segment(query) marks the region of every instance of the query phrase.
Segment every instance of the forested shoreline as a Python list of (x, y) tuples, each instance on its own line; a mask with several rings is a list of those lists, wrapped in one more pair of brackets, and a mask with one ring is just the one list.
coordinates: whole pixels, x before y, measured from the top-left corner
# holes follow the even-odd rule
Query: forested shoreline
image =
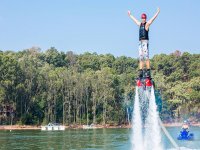
[[(115, 57), (111, 54), (100, 54), (87, 52), (79, 55), (71, 51), (65, 52), (61, 52), (53, 47), (43, 52), (37, 46), (32, 48), (16, 52), (12, 51), (0, 51), (0, 125), (16, 124), (37, 125), (46, 124), (50, 122), (58, 122), (67, 125), (75, 124), (79, 125), (84, 124), (110, 124), (115, 125), (126, 124), (130, 121), (127, 117), (127, 111), (133, 104), (134, 99), (135, 79), (137, 78), (138, 64), (138, 59), (124, 56), (119, 57)], [(156, 88), (162, 99), (162, 110), (160, 113), (161, 118), (166, 122), (179, 121), (190, 118), (189, 119), (196, 122), (200, 122), (200, 54), (191, 54), (187, 52), (182, 53), (178, 50), (169, 55), (163, 54), (155, 55), (151, 60), (152, 76), (154, 79)]]

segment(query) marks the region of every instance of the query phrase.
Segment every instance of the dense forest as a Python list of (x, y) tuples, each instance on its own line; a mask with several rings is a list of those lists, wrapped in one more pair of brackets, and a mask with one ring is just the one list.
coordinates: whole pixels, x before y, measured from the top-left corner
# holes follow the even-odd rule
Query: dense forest
[[(33, 124), (35, 125), (46, 124), (50, 122), (58, 122), (67, 125), (78, 124), (112, 124), (116, 125), (128, 123), (127, 114), (127, 110), (133, 106), (135, 81), (137, 77), (138, 65), (138, 59), (124, 56), (119, 57), (115, 57), (111, 54), (100, 54), (87, 52), (83, 54), (78, 55), (71, 51), (66, 52), (61, 52), (53, 47), (43, 52), (38, 47), (33, 47), (19, 52), (11, 51), (0, 51), (0, 124)], [(178, 50), (173, 53), (168, 55), (164, 54), (155, 55), (151, 60), (152, 76), (155, 82), (155, 87), (162, 100), (162, 109), (160, 113), (161, 118), (165, 121), (181, 121), (188, 118), (194, 121), (200, 121), (200, 54), (191, 54), (187, 52), (182, 53)]]

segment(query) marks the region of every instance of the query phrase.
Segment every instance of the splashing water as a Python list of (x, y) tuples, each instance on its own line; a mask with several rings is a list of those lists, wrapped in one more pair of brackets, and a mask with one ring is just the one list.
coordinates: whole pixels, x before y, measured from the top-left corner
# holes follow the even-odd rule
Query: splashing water
[(135, 100), (134, 105), (133, 120), (133, 128), (132, 126), (133, 133), (131, 139), (132, 145), (132, 149), (137, 150), (143, 150), (143, 142), (142, 127), (142, 123), (141, 114), (140, 105), (138, 91), (138, 87), (136, 87)]
[[(161, 134), (161, 130), (159, 124), (159, 115), (157, 111), (157, 107), (155, 99), (154, 88), (148, 89), (150, 90), (139, 89), (136, 87), (135, 101), (134, 103), (133, 122), (133, 126), (132, 128), (133, 132), (132, 137), (132, 149), (135, 150), (163, 150)], [(143, 133), (142, 131), (142, 127), (145, 127)]]
[[(157, 109), (157, 107), (155, 99), (154, 89), (152, 86), (150, 96), (150, 98), (147, 92), (149, 99), (149, 105), (147, 119), (146, 123), (145, 136), (145, 150), (154, 150), (154, 149), (158, 150), (162, 150), (163, 148), (161, 141), (162, 143), (161, 133), (161, 129), (159, 125), (159, 115)], [(146, 91), (148, 92), (149, 92), (150, 91)]]

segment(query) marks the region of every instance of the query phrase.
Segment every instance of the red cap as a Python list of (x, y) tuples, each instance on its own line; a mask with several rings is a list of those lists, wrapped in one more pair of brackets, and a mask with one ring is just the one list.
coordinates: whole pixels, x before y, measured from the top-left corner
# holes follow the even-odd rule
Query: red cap
[(141, 19), (147, 19), (147, 16), (144, 12), (141, 16)]

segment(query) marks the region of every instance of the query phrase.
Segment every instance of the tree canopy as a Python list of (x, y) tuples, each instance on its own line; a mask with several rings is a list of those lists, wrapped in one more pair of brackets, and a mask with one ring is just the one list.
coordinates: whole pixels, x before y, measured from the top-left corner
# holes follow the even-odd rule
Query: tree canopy
[[(100, 55), (96, 53), (91, 53), (87, 52), (83, 54), (78, 55), (71, 51), (65, 52), (61, 52), (53, 47), (43, 52), (37, 46), (32, 48), (17, 52), (11, 51), (0, 51), (0, 124), (33, 124), (38, 125), (50, 122), (60, 122), (67, 125), (76, 124), (122, 124), (127, 123), (127, 108), (133, 105), (135, 81), (137, 77), (138, 65), (138, 60), (134, 58), (124, 56), (116, 57), (111, 54)], [(169, 55), (164, 54), (156, 55), (151, 59), (152, 76), (154, 79), (159, 98), (164, 102), (160, 114), (163, 120), (170, 121), (180, 119), (191, 118), (196, 121), (200, 121), (200, 69), (200, 55), (185, 52), (176, 51)]]

